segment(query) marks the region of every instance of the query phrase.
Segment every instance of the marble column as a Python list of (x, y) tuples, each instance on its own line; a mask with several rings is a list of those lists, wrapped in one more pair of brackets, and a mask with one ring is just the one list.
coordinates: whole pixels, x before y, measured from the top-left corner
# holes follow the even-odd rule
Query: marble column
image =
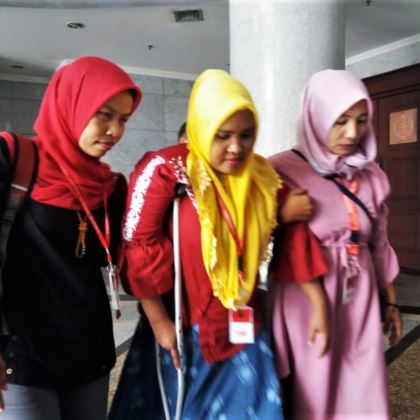
[(345, 31), (344, 0), (230, 0), (230, 72), (247, 86), (256, 102), (260, 117), (260, 131), (256, 151), (265, 156), (290, 148), (295, 142), (296, 122), (300, 94), (305, 83), (313, 73), (326, 68), (344, 68)]

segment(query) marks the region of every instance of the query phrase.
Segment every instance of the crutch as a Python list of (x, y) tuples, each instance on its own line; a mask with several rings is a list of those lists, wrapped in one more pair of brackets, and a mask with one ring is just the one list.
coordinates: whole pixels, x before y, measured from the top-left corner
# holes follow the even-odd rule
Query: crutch
[[(173, 242), (174, 264), (174, 290), (175, 312), (175, 327), (176, 331), (177, 347), (180, 358), (180, 367), (177, 371), (177, 379), (178, 385), (176, 409), (175, 416), (175, 420), (180, 420), (181, 418), (184, 396), (185, 386), (184, 369), (183, 346), (182, 305), (182, 283), (181, 274), (180, 251), (179, 218), (179, 207), (181, 198), (186, 194), (185, 186), (179, 182), (175, 188), (175, 196), (173, 208)], [(158, 343), (156, 343), (156, 358), (158, 379), (166, 420), (170, 420), (170, 413), (166, 394), (162, 375), (160, 359), (160, 349)]]

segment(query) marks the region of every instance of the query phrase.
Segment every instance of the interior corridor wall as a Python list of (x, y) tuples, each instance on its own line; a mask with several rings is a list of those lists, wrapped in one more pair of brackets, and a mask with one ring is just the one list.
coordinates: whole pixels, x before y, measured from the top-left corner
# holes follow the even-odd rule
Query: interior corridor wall
[[(150, 76), (131, 75), (133, 79), (143, 92), (143, 99), (141, 105), (129, 121), (127, 125), (127, 129), (123, 139), (104, 159), (115, 171), (119, 171), (128, 176), (136, 163), (145, 152), (176, 143), (179, 126), (185, 121), (188, 101), (193, 81)], [(33, 124), (36, 118), (42, 97), (47, 85), (46, 83), (40, 83), (0, 80), (0, 130), (12, 131), (29, 136), (34, 135)]]
[(4, 80), (0, 80), (0, 131), (14, 131), (21, 134), (29, 136), (33, 135), (33, 123), (37, 115), (41, 100), (46, 87), (46, 83), (20, 82)]
[(349, 57), (346, 61), (346, 68), (354, 73), (361, 78), (365, 78), (391, 71), (407, 67), (415, 64), (420, 63), (420, 36), (416, 35), (414, 40), (409, 39), (410, 42), (403, 43), (404, 40), (378, 48), (374, 50), (370, 50), (357, 56)]

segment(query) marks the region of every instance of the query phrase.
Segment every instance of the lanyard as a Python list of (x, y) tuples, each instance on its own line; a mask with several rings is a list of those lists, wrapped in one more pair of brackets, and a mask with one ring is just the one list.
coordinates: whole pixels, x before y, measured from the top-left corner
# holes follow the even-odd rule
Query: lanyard
[(112, 257), (109, 250), (110, 242), (110, 225), (108, 213), (107, 195), (104, 189), (103, 199), (105, 212), (105, 236), (101, 231), (85, 201), (79, 189), (70, 175), (66, 169), (63, 166), (61, 169), (73, 188), (73, 192), (76, 196), (82, 206), (98, 237), (105, 251), (107, 256), (107, 260), (108, 264), (112, 265)]
[(243, 283), (244, 279), (244, 272), (243, 249), (243, 241), (240, 239), (229, 212), (218, 191), (216, 189), (216, 196), (219, 209), (222, 216), (225, 221), (232, 236), (235, 242), (237, 251), (238, 276), (241, 283)]
[(79, 189), (66, 169), (62, 167), (62, 171), (69, 181), (74, 193), (81, 204), (99, 239), (106, 253), (108, 265), (107, 269), (111, 299), (111, 305), (116, 311), (116, 316), (117, 320), (121, 316), (119, 296), (119, 281), (120, 283), (118, 272), (115, 268), (112, 262), (112, 257), (109, 250), (110, 242), (110, 225), (108, 211), (107, 195), (104, 189), (103, 197), (105, 217), (104, 223), (105, 225), (105, 236), (101, 231), (85, 201)]
[[(359, 234), (360, 230), (359, 219), (357, 211), (357, 207), (356, 203), (347, 196), (342, 193), (343, 200), (347, 210), (349, 218), (351, 231), (350, 242), (347, 248), (349, 254), (354, 257), (357, 257), (359, 252)], [(349, 190), (354, 196), (357, 192), (359, 186), (356, 180), (352, 179), (350, 182)], [(344, 181), (339, 178), (336, 178), (337, 182), (344, 184)]]

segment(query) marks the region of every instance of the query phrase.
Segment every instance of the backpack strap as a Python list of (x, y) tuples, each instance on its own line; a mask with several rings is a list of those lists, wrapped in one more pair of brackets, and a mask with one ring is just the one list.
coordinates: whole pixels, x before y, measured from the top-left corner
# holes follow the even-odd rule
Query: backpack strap
[[(38, 157), (36, 144), (28, 138), (23, 136), (4, 132), (0, 134), (0, 135), (5, 138), (8, 145), (12, 164), (12, 180), (6, 206), (16, 207), (16, 211), (21, 207), (27, 194), (32, 187), (35, 180), (36, 171), (35, 171), (38, 161)], [(12, 138), (12, 142), (8, 139)]]
[[(0, 228), (0, 300), (3, 296), (3, 284), (1, 276), (6, 258), (6, 249), (9, 236), (16, 214), (24, 202), (35, 181), (36, 175), (36, 169), (38, 161), (38, 156), (36, 144), (33, 141), (26, 137), (5, 132), (1, 132), (0, 136), (4, 138), (8, 144), (11, 161), (11, 183), (9, 193), (6, 199), (6, 204)], [(3, 333), (7, 333), (7, 328), (5, 324), (3, 315)]]

